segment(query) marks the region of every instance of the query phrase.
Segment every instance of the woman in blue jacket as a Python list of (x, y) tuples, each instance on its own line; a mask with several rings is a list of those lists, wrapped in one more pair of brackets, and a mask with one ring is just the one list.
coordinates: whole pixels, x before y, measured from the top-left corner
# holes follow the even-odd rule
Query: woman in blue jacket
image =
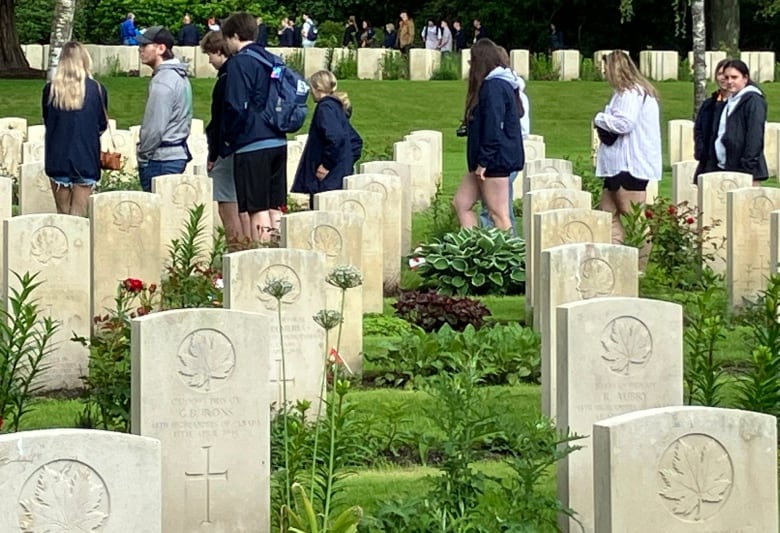
[(81, 43), (70, 41), (63, 46), (57, 70), (52, 81), (43, 88), (42, 111), (45, 128), (45, 172), (50, 178), (58, 214), (86, 216), (89, 196), (100, 178), (100, 136), (107, 127), (107, 90), (91, 77), (91, 59), (85, 47)]
[(352, 129), (341, 100), (334, 94), (337, 87), (337, 79), (333, 73), (326, 70), (315, 72), (310, 79), (312, 96), (317, 103), (309, 130), (307, 140), (292, 187), (292, 192), (309, 194), (311, 206), (315, 194), (326, 191), (342, 189), (343, 178), (353, 173)]
[(453, 200), (453, 204), (462, 227), (469, 228), (476, 226), (478, 221), (473, 208), (478, 199), (482, 199), (496, 227), (505, 230), (512, 230), (509, 212), (509, 174), (523, 169), (524, 163), (524, 153), (520, 121), (521, 111), (518, 79), (503, 59), (500, 49), (490, 39), (479, 39), (471, 49), (471, 63), (464, 121), (467, 127), (467, 159), (468, 171), (464, 176)]

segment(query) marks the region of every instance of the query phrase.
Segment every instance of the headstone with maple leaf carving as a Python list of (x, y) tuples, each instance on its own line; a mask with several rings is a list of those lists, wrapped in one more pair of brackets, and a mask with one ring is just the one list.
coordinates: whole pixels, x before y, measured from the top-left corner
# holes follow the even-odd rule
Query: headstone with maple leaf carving
[(746, 411), (694, 406), (678, 406), (637, 411), (597, 422), (593, 427), (595, 527), (599, 533), (778, 532), (777, 455), (777, 429), (775, 416)]
[(0, 517), (0, 531), (12, 533), (65, 532), (102, 533), (161, 533), (161, 465), (160, 442), (154, 439), (106, 431), (67, 429), (52, 429), (22, 432), (0, 435)]
[(167, 533), (187, 533), (211, 531), (242, 532), (269, 531), (270, 523), (270, 395), (269, 373), (270, 363), (268, 318), (258, 314), (226, 309), (186, 309), (153, 313), (133, 320), (131, 329), (132, 375), (132, 429), (135, 433), (160, 439), (162, 446), (162, 496), (163, 530)]

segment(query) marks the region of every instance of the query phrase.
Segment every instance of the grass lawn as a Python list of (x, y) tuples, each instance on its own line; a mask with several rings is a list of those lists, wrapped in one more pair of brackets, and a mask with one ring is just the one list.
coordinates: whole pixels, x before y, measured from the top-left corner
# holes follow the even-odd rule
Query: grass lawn
[[(442, 194), (448, 197), (454, 193), (465, 167), (465, 140), (454, 135), (463, 113), (466, 82), (350, 81), (340, 82), (339, 88), (349, 93), (355, 109), (353, 123), (365, 140), (364, 160), (392, 159), (392, 145), (410, 131), (417, 129), (438, 129), (443, 131), (444, 167)], [(532, 131), (545, 137), (548, 157), (570, 159), (588, 164), (590, 156), (590, 125), (593, 117), (607, 102), (611, 92), (605, 82), (532, 82), (528, 86), (531, 108)], [(405, 434), (430, 434), (433, 428), (424, 414), (427, 401), (425, 393), (400, 390), (355, 390), (348, 396), (361, 412), (369, 413)], [(385, 468), (359, 471), (346, 482), (341, 502), (364, 505), (369, 514), (377, 503), (392, 497), (420, 490), (422, 477), (434, 471), (423, 467), (403, 468), (389, 465)], [(109, 92), (110, 114), (122, 129), (140, 123), (146, 99), (148, 79), (130, 78), (108, 78), (103, 80)], [(507, 425), (521, 424), (539, 415), (539, 387), (530, 385), (491, 387), (489, 405), (493, 412), (500, 413)], [(0, 80), (0, 106), (5, 115), (26, 117), (31, 125), (41, 123), (40, 106), (41, 82)], [(661, 184), (660, 193), (669, 196), (671, 190), (665, 122), (671, 119), (691, 117), (693, 88), (690, 82), (666, 82), (658, 84), (661, 94), (666, 179)], [(74, 400), (44, 400), (25, 420), (24, 429), (51, 427), (72, 427), (81, 406)], [(491, 309), (495, 320), (502, 322), (518, 321), (523, 318), (523, 297), (490, 297), (483, 300)], [(212, 80), (193, 80), (195, 117), (208, 121)], [(741, 359), (747, 356), (742, 330), (734, 330), (726, 340), (719, 354), (724, 359)], [(763, 87), (769, 98), (769, 121), (780, 121), (780, 109), (772, 103), (780, 97), (780, 85), (768, 84)], [(430, 225), (430, 217), (420, 214), (415, 217), (413, 243), (423, 239)], [(381, 338), (366, 338), (365, 351), (380, 350)], [(505, 466), (495, 462), (479, 466), (493, 473), (500, 473)], [(554, 478), (549, 476), (545, 491), (554, 492)], [(391, 300), (385, 300), (385, 313), (392, 314)]]

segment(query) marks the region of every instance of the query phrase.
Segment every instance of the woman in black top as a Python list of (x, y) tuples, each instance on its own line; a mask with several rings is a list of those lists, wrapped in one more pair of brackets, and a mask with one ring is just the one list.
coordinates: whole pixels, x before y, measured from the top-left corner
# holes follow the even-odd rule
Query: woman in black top
[(698, 183), (698, 174), (714, 171), (718, 168), (715, 163), (714, 140), (717, 135), (718, 119), (728, 96), (723, 68), (729, 59), (723, 59), (716, 66), (715, 72), (718, 89), (706, 100), (702, 104), (696, 117), (694, 127), (694, 157), (699, 163), (694, 174), (694, 184)]
[(397, 32), (395, 31), (395, 27), (393, 23), (389, 23), (385, 25), (385, 34), (383, 42), (383, 48), (392, 49), (396, 47), (397, 37)]
[(342, 47), (348, 47), (357, 48), (357, 36), (358, 30), (355, 17), (350, 15), (346, 24), (342, 40)]
[(42, 111), (45, 128), (45, 171), (50, 179), (58, 213), (80, 216), (86, 216), (89, 196), (100, 178), (100, 136), (107, 127), (107, 90), (91, 77), (91, 59), (86, 49), (81, 43), (72, 41), (63, 46), (57, 70), (52, 81), (43, 88)]

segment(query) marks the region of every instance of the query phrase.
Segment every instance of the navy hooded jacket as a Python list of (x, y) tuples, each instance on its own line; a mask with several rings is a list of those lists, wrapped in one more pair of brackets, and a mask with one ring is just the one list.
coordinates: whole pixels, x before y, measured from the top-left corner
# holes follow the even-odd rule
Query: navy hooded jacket
[(107, 120), (104, 108), (107, 104), (106, 88), (93, 79), (87, 79), (85, 83), (86, 92), (83, 107), (78, 110), (61, 110), (49, 103), (51, 83), (47, 83), (43, 90), (42, 101), (43, 122), (46, 127), (45, 134), (45, 173), (51, 177), (80, 177), (86, 179), (99, 180), (101, 176), (100, 163), (100, 136), (107, 127)]
[[(317, 103), (308, 134), (308, 138), (292, 186), (292, 192), (314, 194), (326, 191), (343, 189), (343, 177), (353, 173), (354, 156), (353, 149), (353, 131), (340, 100), (333, 96), (325, 96)], [(329, 171), (326, 177), (321, 181), (316, 178), (316, 170), (321, 163)]]
[(513, 172), (522, 170), (524, 163), (524, 152), (518, 102), (518, 93), (519, 87), (516, 76), (510, 70), (499, 67), (487, 76), (480, 89), (478, 103), (472, 112), (472, 118), (467, 127), (467, 158), (468, 170), (472, 172), (479, 166), (486, 168), (485, 177), (507, 177)]
[[(233, 55), (227, 63), (224, 104), (221, 120), (222, 142), (219, 152), (220, 156), (225, 157), (245, 146), (258, 141), (274, 139), (286, 141), (285, 135), (268, 125), (261, 115), (264, 109), (269, 92), (271, 70), (256, 59), (243, 51)], [(253, 50), (262, 55), (267, 54), (266, 50), (253, 42), (244, 48)]]

